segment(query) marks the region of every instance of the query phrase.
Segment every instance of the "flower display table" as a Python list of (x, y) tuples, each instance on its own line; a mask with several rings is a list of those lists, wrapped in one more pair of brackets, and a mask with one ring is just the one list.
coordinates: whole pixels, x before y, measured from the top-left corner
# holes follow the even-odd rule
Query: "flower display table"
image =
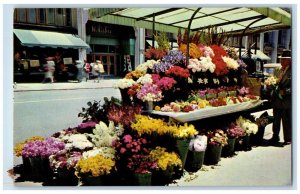
[(172, 118), (180, 122), (186, 122), (193, 121), (205, 118), (227, 114), (241, 111), (250, 109), (260, 105), (267, 100), (252, 100), (250, 101), (236, 104), (232, 104), (225, 106), (213, 107), (209, 107), (202, 109), (192, 111), (187, 113), (181, 112), (170, 112), (152, 111), (151, 113), (156, 115), (167, 116)]

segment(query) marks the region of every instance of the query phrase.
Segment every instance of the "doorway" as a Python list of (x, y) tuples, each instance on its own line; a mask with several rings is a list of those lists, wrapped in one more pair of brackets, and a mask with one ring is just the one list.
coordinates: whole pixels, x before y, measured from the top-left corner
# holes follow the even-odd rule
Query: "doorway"
[(117, 74), (117, 70), (116, 59), (116, 55), (114, 54), (94, 54), (93, 59), (93, 61), (100, 60), (104, 66), (105, 72), (106, 72), (108, 76), (109, 75), (113, 74), (115, 77)]

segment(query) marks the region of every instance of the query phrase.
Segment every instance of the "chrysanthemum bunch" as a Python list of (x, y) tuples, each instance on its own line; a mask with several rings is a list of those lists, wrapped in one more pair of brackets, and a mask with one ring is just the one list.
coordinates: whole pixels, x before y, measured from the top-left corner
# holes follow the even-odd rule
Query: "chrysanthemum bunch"
[(166, 148), (164, 148), (157, 146), (153, 151), (152, 149), (149, 155), (151, 159), (152, 160), (157, 162), (157, 166), (158, 168), (163, 170), (167, 170), (168, 167), (173, 167), (177, 166), (181, 168), (182, 166), (182, 162), (178, 155), (174, 152), (166, 152)]
[(62, 137), (62, 139), (66, 144), (66, 148), (72, 150), (72, 149), (76, 149), (83, 150), (91, 148), (94, 146), (93, 143), (88, 140), (85, 134), (72, 134), (74, 135), (70, 135)]
[(34, 136), (32, 137), (27, 139), (22, 142), (17, 143), (14, 148), (14, 152), (17, 157), (21, 156), (22, 154), (23, 149), (25, 145), (29, 142), (38, 140), (43, 141), (44, 139), (43, 137), (39, 136)]
[(49, 156), (49, 163), (51, 168), (56, 168), (54, 169), (63, 168), (69, 169), (74, 168), (77, 163), (82, 157), (82, 156), (81, 152), (73, 151), (69, 152), (71, 151), (64, 149), (55, 154)]
[(64, 149), (66, 144), (57, 139), (53, 138), (47, 138), (43, 141), (39, 140), (31, 141), (26, 144), (25, 145), (22, 152), (22, 156), (27, 157), (49, 157), (49, 156), (58, 152)]
[(145, 74), (143, 71), (135, 70), (136, 71), (132, 71), (126, 74), (125, 77), (127, 79), (131, 79), (136, 80), (141, 77)]
[(97, 177), (102, 175), (106, 175), (111, 173), (111, 171), (115, 165), (115, 161), (109, 158), (106, 158), (101, 155), (97, 155), (88, 158), (79, 160), (75, 167), (76, 170), (75, 173), (76, 176), (80, 177), (83, 175), (92, 175), (93, 177)]
[(207, 132), (208, 142), (208, 144), (213, 145), (215, 145), (224, 146), (228, 144), (227, 142), (228, 138), (226, 133), (224, 133), (224, 131), (220, 129), (215, 129), (217, 130), (209, 131)]
[(160, 62), (158, 59), (158, 61), (154, 60), (147, 60), (146, 62), (138, 65), (135, 70), (138, 71), (140, 71), (144, 73), (145, 74), (149, 69), (152, 70), (155, 63), (156, 64)]

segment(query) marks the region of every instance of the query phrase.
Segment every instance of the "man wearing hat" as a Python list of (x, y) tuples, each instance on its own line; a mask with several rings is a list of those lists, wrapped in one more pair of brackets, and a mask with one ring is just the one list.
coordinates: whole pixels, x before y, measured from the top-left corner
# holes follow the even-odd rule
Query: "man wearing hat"
[[(280, 70), (274, 73), (278, 79), (279, 85), (278, 90), (274, 91), (271, 99), (271, 103), (273, 107), (273, 114), (274, 118), (273, 127), (273, 134), (272, 138), (267, 143), (272, 146), (277, 146), (281, 147), (285, 145), (291, 144), (292, 131), (291, 126), (292, 128), (292, 122), (291, 99), (291, 65), (292, 67), (291, 60), (291, 50), (284, 50), (281, 57), (279, 57), (282, 66)], [(282, 120), (284, 142), (282, 143), (279, 142), (279, 138), (280, 126)]]

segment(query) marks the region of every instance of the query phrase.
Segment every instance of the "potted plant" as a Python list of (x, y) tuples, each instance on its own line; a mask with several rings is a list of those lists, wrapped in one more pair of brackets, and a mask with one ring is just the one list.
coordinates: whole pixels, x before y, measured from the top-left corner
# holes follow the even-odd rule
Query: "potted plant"
[(185, 168), (187, 171), (194, 172), (198, 171), (202, 166), (204, 161), (205, 151), (207, 147), (207, 137), (204, 135), (197, 135), (196, 137), (191, 140), (189, 144), (189, 148), (188, 155), (186, 161)]
[(226, 134), (223, 130), (219, 129), (215, 129), (217, 130), (209, 131), (207, 133), (208, 143), (207, 150), (206, 150), (204, 163), (209, 165), (213, 165), (217, 164), (220, 160), (222, 151), (222, 149), (226, 144), (227, 146), (227, 139), (228, 139)]
[(101, 155), (97, 155), (85, 159), (83, 158), (78, 161), (75, 167), (75, 175), (80, 178), (83, 184), (84, 185), (97, 186), (95, 185), (101, 186), (106, 185), (105, 179), (106, 179), (109, 174), (113, 171), (115, 166), (115, 162), (113, 159), (109, 158), (105, 158), (105, 157)]

